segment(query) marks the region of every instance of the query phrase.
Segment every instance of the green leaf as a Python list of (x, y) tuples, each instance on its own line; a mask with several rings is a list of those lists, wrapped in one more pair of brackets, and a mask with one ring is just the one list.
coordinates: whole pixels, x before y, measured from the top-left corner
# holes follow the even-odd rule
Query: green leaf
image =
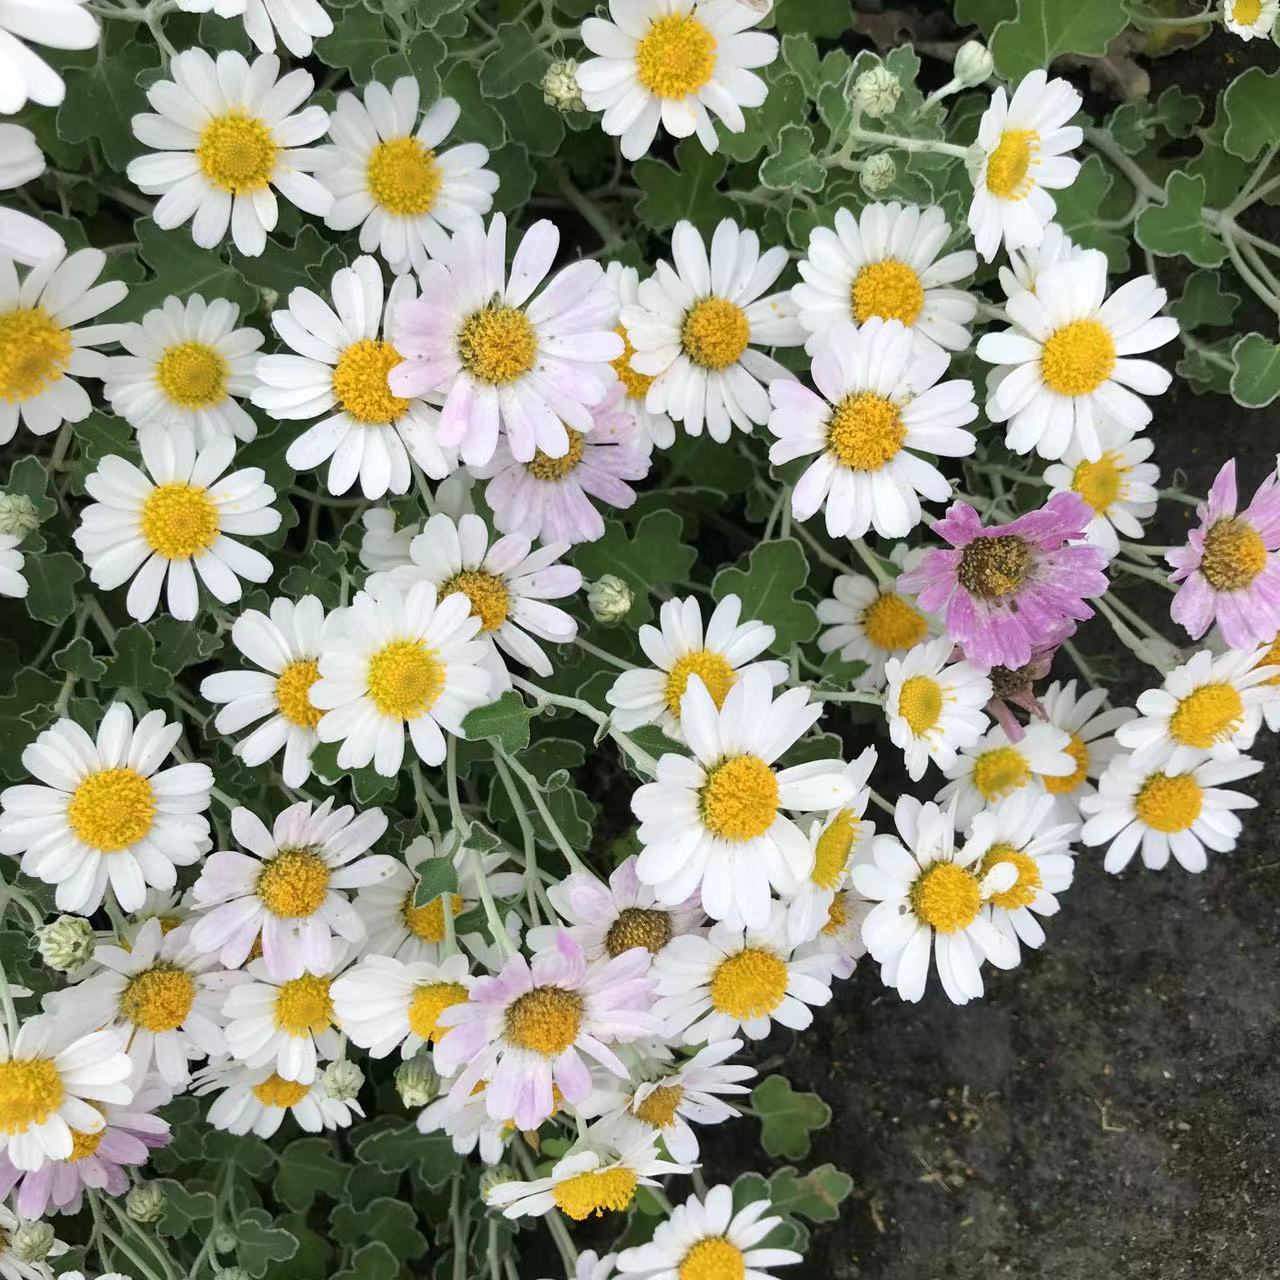
[(305, 1137), (292, 1142), (282, 1151), (274, 1185), (276, 1198), (289, 1208), (300, 1213), (309, 1210), (318, 1195), (323, 1194), (334, 1200), (339, 1200), (345, 1187), (348, 1167), (336, 1157), (330, 1141), (323, 1137)]
[(1206, 185), (1203, 177), (1193, 176), (1183, 171), (1175, 171), (1168, 176), (1165, 189), (1165, 204), (1148, 206), (1135, 222), (1134, 237), (1141, 246), (1160, 256), (1182, 256), (1203, 267), (1217, 266), (1226, 258), (1226, 250), (1221, 240), (1210, 231), (1203, 219), (1202, 208), (1205, 202)]
[(776, 1211), (791, 1215), (800, 1215), (813, 1222), (833, 1222), (839, 1217), (839, 1206), (853, 1189), (853, 1179), (829, 1163), (813, 1169), (801, 1178), (794, 1168), (786, 1167), (776, 1172), (770, 1180), (770, 1198)]
[(115, 655), (107, 664), (107, 668), (101, 683), (108, 688), (131, 688), (140, 693), (166, 695), (172, 691), (173, 683), (172, 675), (155, 662), (156, 646), (152, 635), (141, 625), (133, 624), (119, 630), (115, 644)]
[(351, 1257), (351, 1266), (333, 1275), (332, 1280), (396, 1280), (401, 1273), (401, 1261), (388, 1245), (379, 1240), (374, 1240), (357, 1249)]
[(231, 257), (235, 269), (243, 279), (262, 290), (272, 292), (281, 303), (295, 287), (311, 287), (313, 271), (320, 270), (331, 245), (312, 224), (304, 224), (290, 245), (269, 237), (265, 251), (257, 257), (247, 257), (232, 248)]
[(717, 601), (736, 593), (742, 601), (742, 620), (756, 619), (773, 626), (776, 633), (771, 650), (786, 655), (794, 644), (810, 641), (817, 634), (819, 624), (814, 606), (807, 600), (799, 597), (809, 578), (809, 568), (801, 545), (797, 540), (789, 538), (759, 544), (733, 567), (722, 568), (716, 575), (712, 585), (712, 594)]
[(787, 124), (778, 136), (774, 148), (761, 165), (759, 173), (761, 183), (767, 188), (779, 191), (803, 190), (809, 192), (819, 192), (826, 183), (826, 170), (815, 154), (815, 146), (813, 132), (807, 125)]
[[(439, 71), (446, 59), (446, 47), (438, 35), (422, 31), (403, 50), (386, 53), (375, 62), (373, 79), (389, 86), (398, 78), (409, 76), (418, 81), (422, 103), (429, 103), (440, 96), (440, 80)], [(418, 6), (418, 14), (426, 18), (434, 6)]]
[(1223, 326), (1231, 323), (1241, 299), (1239, 295), (1222, 290), (1219, 272), (1203, 269), (1194, 272), (1187, 277), (1180, 297), (1168, 308), (1184, 330), (1192, 330), (1204, 326)]
[(66, 551), (33, 553), (25, 558), (24, 572), (29, 588), (26, 600), (27, 610), (34, 619), (52, 624), (61, 623), (75, 610), (75, 587), (86, 575), (79, 559)]
[(134, 114), (149, 111), (144, 89), (138, 84), (138, 77), (159, 68), (159, 51), (154, 42), (142, 39), (125, 41), (116, 36), (111, 28), (126, 24), (109, 24), (105, 43), (94, 63), (86, 68), (70, 68), (65, 72), (66, 94), (57, 114), (58, 135), (68, 142), (81, 143), (94, 139), (98, 142), (111, 169), (122, 172), (129, 160), (146, 150), (133, 135), (131, 121)]
[(410, 1204), (387, 1197), (379, 1197), (358, 1211), (351, 1204), (341, 1204), (334, 1210), (331, 1220), (333, 1237), (347, 1244), (363, 1243), (370, 1240), (379, 1240), (386, 1244), (402, 1262), (419, 1257), (427, 1250), (428, 1241), (417, 1226), (417, 1214)]
[(1114, 0), (1018, 0), (1017, 15), (1000, 23), (991, 36), (990, 46), (997, 70), (1013, 83), (1035, 69), (1048, 68), (1055, 58), (1066, 53), (1104, 56), (1110, 42), (1125, 29), (1128, 19), (1123, 6)]
[(413, 869), (417, 877), (412, 906), (416, 908), (424, 907), (446, 894), (456, 894), (458, 890), (458, 874), (451, 858), (440, 856), (422, 860)]
[(796, 1093), (787, 1079), (781, 1076), (771, 1076), (753, 1089), (751, 1096), (752, 1104), (761, 1122), (761, 1139), (764, 1150), (772, 1157), (799, 1159), (807, 1155), (811, 1146), (811, 1132), (826, 1127), (831, 1121), (831, 1109), (818, 1095), (811, 1093)]
[(458, 101), (461, 113), (456, 131), (458, 137), (464, 140), (480, 142), (492, 150), (502, 145), (507, 135), (502, 117), (488, 101), (479, 84), (475, 69), (471, 64), (460, 59), (455, 61), (441, 81), (442, 92)]
[(1004, 21), (1014, 19), (1017, 12), (1017, 0), (955, 0), (954, 15), (956, 23), (977, 25), (989, 37), (998, 24)]
[(1223, 143), (1229, 152), (1245, 160), (1253, 160), (1267, 147), (1280, 140), (1280, 72), (1267, 74), (1260, 66), (1253, 66), (1232, 82), (1225, 92), (1222, 104), (1228, 122)]
[(491, 739), (507, 754), (520, 752), (530, 744), (529, 722), (537, 714), (535, 709), (527, 705), (519, 693), (513, 690), (509, 690), (494, 702), (472, 710), (463, 720), (463, 731), (468, 740)]
[(1250, 333), (1240, 338), (1232, 349), (1231, 356), (1235, 367), (1230, 380), (1230, 392), (1235, 400), (1246, 407), (1259, 408), (1271, 404), (1280, 394), (1280, 346), (1258, 333)]
[(208, 299), (225, 298), (239, 306), (244, 314), (257, 305), (258, 295), (216, 252), (202, 249), (191, 240), (189, 227), (184, 227), (166, 232), (160, 231), (150, 219), (138, 219), (133, 226), (141, 257), (154, 272), (154, 279), (131, 290), (128, 298), (112, 316), (119, 314), (126, 318), (140, 318), (146, 311), (159, 307), (167, 296), (174, 295), (183, 299), (196, 292)]
[(61, 681), (32, 667), (26, 667), (15, 674), (12, 687), (0, 700), (0, 770), (11, 779), (25, 776), (26, 772), (21, 763), (22, 751), (53, 718), (51, 705), (61, 691)]
[(273, 1262), (285, 1260), (293, 1256), (298, 1246), (295, 1237), (290, 1233), (273, 1225), (270, 1215), (262, 1209), (248, 1209), (235, 1218), (234, 1227), (237, 1238), (237, 1262), (253, 1277), (263, 1277), (267, 1275)]
[(205, 661), (220, 651), (225, 643), (216, 633), (202, 630), (195, 624), (183, 622), (165, 615), (147, 624), (147, 628), (155, 640), (157, 659), (160, 665), (175, 676), (190, 666)]
[(1099, 155), (1091, 154), (1083, 163), (1075, 181), (1070, 188), (1054, 193), (1058, 208), (1057, 220), (1065, 231), (1080, 245), (1105, 251), (1111, 271), (1124, 271), (1128, 266), (1129, 240), (1123, 233), (1098, 226), (1099, 212), (1112, 190), (1114, 179), (1110, 170)]
[(808, 34), (816, 38), (838, 38), (850, 33), (855, 25), (849, 0), (786, 0), (785, 4), (779, 4), (774, 11), (777, 32)]
[(1189, 138), (1204, 113), (1204, 103), (1201, 97), (1185, 93), (1176, 85), (1172, 85), (1161, 94), (1155, 105), (1155, 117), (1172, 138)]
[(50, 478), (46, 465), (41, 459), (32, 455), (28, 455), (15, 460), (3, 488), (9, 493), (23, 494), (31, 501), (38, 519), (43, 523), (56, 513), (58, 506), (56, 499), (49, 496)]
[(311, 758), (312, 766), (318, 778), (327, 785), (333, 785), (344, 776), (349, 777), (357, 800), (363, 805), (387, 802), (394, 798), (399, 788), (399, 776), (388, 777), (378, 774), (372, 766), (359, 769), (343, 769), (337, 765), (337, 756), (341, 743), (319, 743), (313, 750)]
[(788, 123), (804, 118), (807, 114), (805, 92), (798, 78), (790, 72), (783, 61), (778, 60), (757, 72), (766, 82), (767, 96), (763, 106), (745, 112), (745, 129), (740, 133), (732, 133), (721, 124), (719, 128), (720, 150), (736, 161), (750, 161), (776, 138)]
[(667, 510), (650, 512), (637, 523), (630, 537), (618, 520), (607, 521), (605, 535), (595, 542), (582, 544), (574, 550), (575, 564), (589, 581), (609, 573), (621, 578), (633, 590), (633, 602), (625, 621), (633, 626), (647, 622), (655, 615), (649, 593), (652, 587), (686, 580), (697, 557), (695, 549), (682, 541), (684, 524), (679, 513)]
[(92, 682), (100, 679), (107, 669), (105, 664), (94, 655), (92, 644), (85, 636), (79, 636), (53, 655), (54, 665), (61, 671)]
[(426, 1186), (434, 1188), (443, 1185), (461, 1165), (461, 1159), (453, 1150), (451, 1140), (443, 1134), (420, 1134), (414, 1125), (385, 1129), (360, 1141), (354, 1152), (357, 1160), (388, 1172), (400, 1173), (411, 1169)]
[(668, 230), (683, 218), (691, 221), (706, 236), (722, 218), (734, 215), (734, 205), (716, 188), (727, 167), (727, 158), (717, 153), (707, 153), (696, 138), (686, 138), (677, 145), (675, 152), (678, 170), (663, 162), (647, 157), (635, 163), (632, 169), (633, 177), (645, 194), (636, 207), (636, 214), (647, 226), (659, 231)]
[(536, 39), (530, 26), (521, 20), (501, 24), (496, 30), (497, 48), (485, 61), (480, 72), (480, 87), (488, 98), (497, 99), (508, 97), (523, 85), (539, 81), (549, 65), (550, 59)]
[(164, 1214), (157, 1225), (158, 1234), (176, 1239), (181, 1237), (201, 1223), (211, 1221), (215, 1215), (216, 1203), (215, 1197), (207, 1191), (189, 1189), (184, 1183), (171, 1179), (161, 1179), (155, 1183), (165, 1194)]
[(494, 210), (510, 212), (520, 209), (526, 204), (531, 194), (536, 176), (526, 148), (522, 143), (510, 142), (490, 152), (488, 167), (498, 176), (500, 185), (494, 197)]
[(315, 42), (315, 55), (330, 67), (349, 70), (355, 83), (362, 86), (374, 78), (374, 66), (392, 44), (384, 19), (365, 9), (356, 7), (347, 10), (342, 16), (335, 19), (333, 33)]

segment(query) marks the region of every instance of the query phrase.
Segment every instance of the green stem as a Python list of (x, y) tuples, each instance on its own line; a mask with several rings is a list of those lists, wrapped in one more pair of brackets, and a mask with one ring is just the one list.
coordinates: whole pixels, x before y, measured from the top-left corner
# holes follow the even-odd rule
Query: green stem
[(572, 847), (547, 806), (540, 782), (510, 755), (498, 748), (498, 756), (525, 786), (542, 821), (553, 841), (574, 872), (593, 874)]

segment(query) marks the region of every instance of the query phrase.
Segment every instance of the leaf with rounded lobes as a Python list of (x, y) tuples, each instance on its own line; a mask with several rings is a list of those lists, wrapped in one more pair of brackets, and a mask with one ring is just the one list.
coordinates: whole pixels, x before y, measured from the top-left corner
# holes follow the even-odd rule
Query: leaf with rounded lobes
[(771, 649), (776, 654), (788, 654), (793, 644), (809, 642), (817, 634), (819, 624), (814, 606), (798, 595), (808, 581), (809, 569), (803, 549), (797, 540), (789, 538), (759, 544), (734, 566), (723, 568), (717, 573), (712, 585), (712, 594), (717, 601), (736, 593), (742, 601), (741, 620), (755, 619), (773, 626), (776, 633)]
[(281, 1154), (274, 1184), (276, 1198), (287, 1207), (300, 1213), (310, 1209), (317, 1196), (322, 1194), (335, 1201), (341, 1200), (349, 1167), (336, 1157), (331, 1142), (327, 1137), (301, 1137), (290, 1143)]
[(769, 1156), (799, 1159), (807, 1155), (810, 1149), (812, 1131), (826, 1127), (831, 1121), (831, 1108), (816, 1093), (796, 1093), (785, 1077), (775, 1075), (767, 1078), (754, 1088), (751, 1094), (752, 1104), (761, 1122), (761, 1143)]
[(1017, 15), (1000, 23), (992, 33), (990, 47), (998, 72), (1014, 84), (1032, 71), (1049, 67), (1055, 58), (1065, 53), (1104, 56), (1110, 42), (1126, 28), (1128, 18), (1123, 5), (1114, 0), (1018, 0)]
[(1280, 394), (1280, 346), (1259, 333), (1251, 333), (1240, 338), (1232, 349), (1232, 360), (1235, 367), (1230, 380), (1230, 392), (1237, 402), (1249, 408), (1260, 408), (1271, 404)]
[(697, 557), (695, 549), (682, 541), (684, 527), (682, 517), (675, 511), (648, 512), (635, 526), (634, 533), (629, 536), (625, 526), (618, 520), (607, 520), (605, 536), (594, 542), (582, 544), (575, 551), (575, 564), (587, 579), (595, 580), (609, 573), (619, 577), (633, 590), (633, 601), (625, 622), (631, 626), (650, 621), (654, 614), (649, 592), (655, 584), (685, 582)]
[(463, 732), (469, 740), (486, 739), (494, 741), (507, 753), (517, 753), (529, 746), (530, 734), (529, 723), (537, 713), (536, 709), (527, 705), (521, 695), (514, 690), (507, 690), (496, 700), (469, 712), (463, 721)]
[(1266, 148), (1280, 141), (1280, 72), (1268, 73), (1254, 65), (1233, 81), (1225, 91), (1222, 104), (1228, 123), (1224, 137), (1224, 145), (1229, 152), (1245, 160), (1253, 161)]
[(825, 184), (826, 170), (816, 155), (812, 130), (807, 125), (787, 124), (778, 136), (774, 148), (760, 166), (759, 174), (762, 185), (773, 190), (819, 192)]
[(725, 156), (715, 153), (707, 153), (695, 137), (681, 140), (674, 151), (678, 169), (648, 156), (636, 162), (632, 170), (634, 178), (645, 194), (636, 207), (636, 213), (645, 224), (658, 231), (668, 230), (683, 218), (691, 221), (706, 236), (722, 218), (733, 216), (734, 206), (717, 187), (729, 164)]
[(1202, 211), (1205, 201), (1205, 180), (1182, 171), (1170, 173), (1166, 183), (1164, 205), (1150, 205), (1138, 216), (1133, 234), (1140, 245), (1159, 256), (1182, 256), (1203, 267), (1217, 266), (1226, 258), (1227, 252), (1222, 242), (1206, 225)]

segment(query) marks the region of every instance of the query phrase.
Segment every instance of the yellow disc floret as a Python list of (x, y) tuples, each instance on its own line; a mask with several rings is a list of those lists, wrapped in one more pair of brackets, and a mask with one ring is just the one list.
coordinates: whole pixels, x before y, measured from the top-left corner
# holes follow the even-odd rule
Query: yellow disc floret
[(843, 398), (835, 408), (828, 423), (827, 450), (842, 466), (855, 471), (878, 471), (900, 453), (906, 432), (899, 407), (891, 400), (870, 392), (860, 392)]
[(913, 735), (918, 737), (926, 734), (937, 726), (941, 717), (944, 698), (943, 689), (937, 681), (928, 676), (919, 675), (908, 678), (900, 688), (898, 703), (899, 713), (906, 722)]
[(386, 425), (399, 419), (408, 409), (410, 400), (393, 395), (389, 387), (388, 374), (404, 360), (390, 343), (375, 339), (363, 339), (345, 347), (332, 374), (333, 391), (344, 411), (357, 422), (366, 426)]
[(981, 880), (995, 867), (1001, 864), (1011, 864), (1017, 872), (1017, 878), (1009, 888), (991, 895), (990, 901), (995, 905), (1009, 911), (1031, 905), (1043, 883), (1039, 865), (1032, 856), (1006, 843), (995, 843), (985, 854), (979, 866), (978, 876)]
[(275, 696), (279, 711), (288, 722), (301, 728), (315, 729), (324, 713), (313, 706), (309, 696), (311, 688), (320, 677), (317, 659), (299, 659), (287, 664), (276, 680)]
[(331, 979), (308, 974), (285, 982), (279, 987), (275, 1002), (275, 1023), (278, 1028), (294, 1038), (321, 1034), (334, 1025), (333, 1007), (330, 992)]
[(1093, 392), (1111, 376), (1116, 364), (1117, 355), (1114, 342), (1108, 329), (1099, 321), (1086, 319), (1071, 323), (1053, 333), (1042, 348), (1042, 376), (1047, 387), (1064, 397), (1082, 396)]
[(445, 688), (446, 665), (439, 661), (434, 651), (420, 641), (398, 640), (385, 645), (370, 658), (367, 677), (368, 694), (382, 716), (410, 721), (429, 711)]
[(676, 13), (655, 19), (635, 49), (636, 77), (651, 94), (664, 99), (679, 99), (696, 92), (706, 85), (715, 72), (717, 47), (715, 37), (696, 17)]
[(825, 890), (833, 890), (840, 881), (859, 831), (859, 823), (853, 811), (847, 808), (839, 811), (819, 837), (816, 845), (814, 866), (810, 877), (813, 882)]
[(477, 381), (496, 386), (508, 385), (533, 369), (537, 355), (537, 333), (524, 312), (514, 307), (494, 305), (474, 313), (464, 321), (458, 336), (458, 351), (461, 362)]
[(625, 328), (620, 325), (613, 330), (623, 340), (624, 348), (622, 355), (611, 361), (611, 365), (625, 389), (628, 398), (643, 402), (654, 379), (651, 375), (640, 374), (631, 368), (631, 359), (637, 353)]
[(103, 1128), (93, 1133), (82, 1132), (74, 1129), (71, 1130), (72, 1142), (72, 1151), (67, 1160), (71, 1163), (75, 1163), (95, 1154), (106, 1135), (106, 1127), (104, 1123)]
[(1069, 794), (1086, 779), (1090, 765), (1090, 755), (1088, 747), (1078, 735), (1072, 734), (1064, 750), (1073, 760), (1075, 767), (1072, 773), (1062, 776), (1039, 775), (1044, 786), (1050, 794), (1059, 795)]
[(748, 841), (763, 835), (773, 824), (779, 808), (779, 788), (776, 776), (768, 764), (757, 756), (745, 754), (727, 759), (710, 770), (700, 792), (699, 804), (704, 825), (717, 836), (732, 842)]
[(510, 607), (510, 593), (503, 578), (488, 572), (477, 570), (467, 570), (459, 573), (442, 584), (439, 590), (440, 599), (459, 592), (465, 595), (470, 603), (472, 613), (481, 620), (481, 633), (490, 633), (497, 630), (508, 619)]
[(12, 1060), (0, 1063), (0, 1134), (24, 1133), (33, 1125), (41, 1125), (62, 1105), (65, 1094), (60, 1072), (50, 1059), (36, 1058), (27, 1060)]
[(1135, 808), (1138, 816), (1147, 827), (1166, 834), (1177, 833), (1189, 829), (1199, 817), (1203, 806), (1204, 793), (1198, 782), (1189, 774), (1173, 774), (1156, 773), (1146, 779), (1135, 798)]
[(443, 1011), (467, 1000), (467, 989), (457, 982), (437, 982), (419, 986), (414, 994), (408, 1012), (409, 1029), (423, 1040), (434, 1043), (449, 1029), (439, 1025), (439, 1018)]
[(145, 837), (151, 829), (157, 809), (157, 803), (150, 781), (131, 768), (115, 768), (92, 773), (78, 785), (68, 805), (67, 818), (72, 830), (85, 844), (101, 853), (111, 853), (130, 847)]
[(547, 482), (557, 482), (562, 480), (578, 467), (584, 455), (585, 439), (584, 434), (566, 426), (568, 445), (566, 453), (559, 457), (552, 457), (538, 448), (533, 458), (525, 466), (526, 471), (537, 479)]
[(681, 342), (686, 355), (696, 366), (715, 371), (726, 369), (737, 361), (746, 349), (750, 338), (750, 325), (742, 309), (727, 299), (711, 296), (696, 303), (685, 315), (681, 329)]
[(195, 154), (204, 175), (212, 185), (234, 195), (243, 195), (263, 190), (274, 176), (279, 150), (271, 129), (261, 120), (237, 109), (213, 118), (201, 131)]
[(1030, 175), (1032, 164), (1039, 150), (1040, 136), (1035, 130), (1006, 130), (987, 161), (986, 186), (991, 193), (1001, 199), (1020, 200), (1029, 194), (1035, 184)]
[(251, 1092), (265, 1107), (284, 1108), (295, 1106), (307, 1097), (310, 1090), (309, 1086), (293, 1081), (285, 1080), (274, 1072), (263, 1081), (253, 1086)]
[(413, 902), (414, 893), (411, 889), (405, 896), (402, 903), (401, 914), (406, 926), (414, 936), (427, 943), (439, 943), (446, 937), (445, 908), (446, 900), (450, 901), (450, 915), (455, 917), (462, 913), (464, 906), (464, 899), (458, 895), (440, 896), (423, 906), (415, 906)]
[(627, 1167), (617, 1167), (612, 1169), (585, 1172), (556, 1183), (552, 1193), (556, 1204), (562, 1212), (575, 1221), (582, 1221), (592, 1216), (602, 1216), (607, 1211), (623, 1212), (632, 1204), (638, 1182), (637, 1175)]
[(19, 403), (36, 398), (63, 376), (71, 360), (73, 344), (70, 332), (58, 324), (40, 308), (15, 308), (0, 314), (0, 402)]
[(949, 934), (966, 929), (977, 916), (982, 902), (979, 880), (971, 871), (952, 862), (938, 861), (931, 865), (914, 883), (908, 896), (914, 915), (940, 933)]
[(1071, 487), (1096, 514), (1105, 513), (1114, 503), (1125, 495), (1126, 470), (1116, 452), (1105, 452), (1096, 462), (1081, 461), (1074, 469)]
[(131, 979), (121, 995), (119, 1005), (121, 1014), (137, 1026), (154, 1033), (174, 1030), (185, 1021), (194, 1003), (196, 992), (195, 981), (188, 972), (172, 964), (162, 963), (140, 973)]
[(381, 208), (396, 215), (414, 217), (429, 213), (437, 201), (442, 185), (442, 174), (433, 151), (425, 147), (417, 138), (407, 136), (379, 143), (372, 151), (366, 164), (366, 178), (370, 195)]
[(897, 320), (909, 327), (916, 321), (923, 307), (925, 295), (919, 276), (910, 266), (896, 259), (887, 259), (863, 267), (856, 277), (851, 290), (852, 314), (859, 326), (874, 317), (890, 320)]
[(584, 1009), (583, 999), (577, 992), (553, 986), (536, 987), (517, 998), (506, 1010), (505, 1027), (506, 1037), (517, 1046), (549, 1057), (555, 1057), (574, 1044), (580, 1031)]
[(924, 638), (927, 632), (927, 623), (922, 613), (900, 595), (887, 590), (881, 594), (864, 610), (861, 621), (867, 639), (878, 648), (886, 652), (901, 652), (912, 648)]
[(652, 1090), (641, 1100), (632, 1104), (631, 1111), (639, 1120), (656, 1128), (668, 1128), (675, 1122), (677, 1110), (684, 1096), (684, 1088), (678, 1084), (660, 1085)]
[(1239, 692), (1230, 683), (1211, 683), (1198, 688), (1180, 700), (1170, 720), (1169, 728), (1171, 737), (1181, 745), (1206, 750), (1226, 741), (1242, 727), (1245, 711), (1243, 701)]
[(312, 916), (324, 903), (331, 876), (329, 865), (311, 849), (282, 849), (266, 863), (256, 882), (255, 892), (268, 911), (280, 918), (294, 919)]
[(782, 1002), (786, 994), (789, 978), (787, 965), (779, 955), (762, 947), (748, 947), (727, 957), (718, 964), (712, 976), (709, 989), (712, 1006), (718, 1012), (742, 1021), (764, 1017), (774, 1012)]
[(157, 363), (155, 373), (156, 381), (169, 403), (186, 410), (209, 409), (226, 400), (230, 367), (226, 360), (216, 348), (198, 341), (188, 341), (168, 348)]
[(143, 503), (140, 515), (141, 532), (151, 550), (169, 560), (197, 557), (206, 553), (218, 538), (220, 531), (220, 521), (218, 509), (205, 490), (184, 483), (177, 482), (157, 485)]
[(700, 648), (682, 656), (670, 667), (665, 684), (665, 701), (668, 711), (675, 716), (679, 717), (681, 700), (691, 676), (699, 677), (717, 708), (721, 708), (736, 679), (736, 673), (728, 661), (719, 652)]
[(1248, 587), (1267, 565), (1267, 551), (1264, 541), (1250, 523), (1237, 516), (1216, 521), (1205, 535), (1200, 569), (1209, 584), (1217, 591), (1235, 591)]
[(985, 751), (976, 758), (973, 771), (973, 783), (986, 801), (990, 804), (1025, 786), (1032, 774), (1026, 757), (1013, 746), (1002, 746)]
[(723, 1237), (706, 1237), (692, 1246), (680, 1263), (676, 1274), (677, 1280), (743, 1280), (746, 1274), (746, 1264), (742, 1251)]

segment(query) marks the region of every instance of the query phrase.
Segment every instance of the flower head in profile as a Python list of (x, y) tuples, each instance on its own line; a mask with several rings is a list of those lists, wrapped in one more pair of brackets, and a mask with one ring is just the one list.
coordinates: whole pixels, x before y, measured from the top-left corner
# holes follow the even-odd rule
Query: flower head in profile
[(1156, 512), (1159, 468), (1148, 461), (1154, 450), (1152, 439), (1105, 427), (1099, 434), (1103, 452), (1097, 460), (1089, 461), (1076, 443), (1066, 450), (1061, 461), (1046, 468), (1044, 478), (1053, 493), (1075, 491), (1093, 513), (1085, 529), (1085, 538), (1112, 557), (1119, 551), (1121, 536), (1134, 541), (1144, 538), (1144, 524)]
[(291, 1114), (300, 1128), (309, 1133), (345, 1128), (365, 1113), (356, 1099), (341, 1100), (333, 1098), (326, 1089), (323, 1076), (318, 1076), (308, 1084), (284, 1079), (270, 1066), (250, 1067), (233, 1059), (205, 1068), (197, 1077), (196, 1096), (218, 1092), (207, 1113), (208, 1124), (237, 1136), (252, 1133), (261, 1138), (270, 1138), (277, 1132), (287, 1114)]
[(939, 804), (945, 804), (954, 798), (957, 825), (965, 828), (978, 813), (1017, 793), (1043, 794), (1046, 779), (1072, 777), (1078, 768), (1068, 734), (1046, 721), (1034, 719), (1014, 740), (1000, 725), (993, 726), (978, 742), (962, 751), (944, 771), (949, 780), (938, 795)]

